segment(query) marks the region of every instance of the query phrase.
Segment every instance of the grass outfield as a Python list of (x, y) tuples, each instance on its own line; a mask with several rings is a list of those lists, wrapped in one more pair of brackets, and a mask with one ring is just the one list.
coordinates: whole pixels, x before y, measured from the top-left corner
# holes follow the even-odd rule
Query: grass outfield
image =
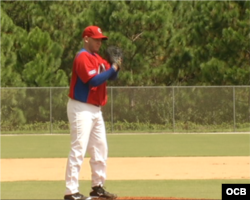
[[(250, 156), (250, 134), (140, 134), (142, 135), (136, 134), (134, 135), (108, 135), (109, 157), (157, 157), (180, 156)], [(64, 158), (68, 155), (70, 147), (70, 135), (22, 135), (20, 136), (16, 135), (14, 136), (1, 136), (1, 158)]]
[[(250, 183), (250, 180), (182, 180), (165, 180), (153, 181), (150, 180), (146, 181), (107, 181), (106, 188), (108, 191), (116, 193), (121, 197), (135, 196), (136, 197), (142, 196), (145, 197), (185, 197), (183, 198), (221, 199), (221, 193), (222, 183)], [(2, 192), (1, 193), (1, 199), (63, 199), (65, 184), (63, 181), (23, 181), (21, 182), (2, 182), (1, 185)], [(90, 181), (80, 181), (80, 185), (81, 191), (84, 195), (88, 195), (90, 190)]]
[[(109, 151), (109, 157), (148, 157), (171, 156), (250, 156), (250, 134), (150, 134), (137, 135), (108, 135)], [(217, 199), (221, 199), (221, 183), (250, 183), (250, 180), (161, 180), (155, 181), (151, 180), (135, 181), (110, 181), (108, 180), (105, 185), (107, 189), (121, 196), (172, 197), (198, 198)], [(22, 135), (20, 136), (1, 136), (1, 158), (66, 158), (69, 152), (70, 135)], [(65, 181), (19, 181), (15, 182), (1, 182), (1, 199), (62, 199), (65, 187)], [(86, 195), (90, 192), (90, 181), (80, 181), (81, 192)]]

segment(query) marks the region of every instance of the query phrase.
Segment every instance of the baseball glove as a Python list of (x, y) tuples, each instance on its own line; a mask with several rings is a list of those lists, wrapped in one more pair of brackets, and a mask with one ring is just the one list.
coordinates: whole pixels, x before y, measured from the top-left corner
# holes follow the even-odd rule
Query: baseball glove
[(111, 64), (117, 64), (119, 68), (121, 68), (123, 57), (123, 53), (121, 48), (114, 46), (109, 46), (106, 50), (106, 60)]

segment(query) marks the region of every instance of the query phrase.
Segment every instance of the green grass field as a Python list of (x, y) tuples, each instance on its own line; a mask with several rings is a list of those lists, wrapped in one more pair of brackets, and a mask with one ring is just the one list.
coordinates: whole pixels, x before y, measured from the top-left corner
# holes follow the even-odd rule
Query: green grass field
[[(109, 157), (155, 157), (178, 156), (250, 156), (250, 134), (181, 134), (136, 134), (134, 135), (108, 135)], [(70, 135), (22, 135), (20, 136), (1, 136), (1, 158), (63, 158), (67, 157), (70, 147)]]
[[(109, 151), (109, 157), (148, 157), (171, 156), (250, 156), (250, 134), (140, 134), (136, 135), (108, 135)], [(106, 184), (107, 189), (121, 196), (181, 197), (190, 198), (221, 199), (221, 183), (250, 183), (250, 180), (163, 180), (155, 181), (151, 180), (143, 181), (107, 181)], [(23, 135), (21, 136), (1, 136), (1, 158), (56, 158), (67, 157), (69, 150), (69, 135)], [(64, 181), (19, 181), (15, 182), (1, 182), (1, 199), (62, 199), (65, 187)], [(87, 195), (90, 189), (90, 181), (80, 181), (81, 192)]]
[[(188, 198), (192, 198), (221, 199), (221, 191), (222, 183), (250, 183), (246, 180), (161, 180), (157, 181), (149, 180), (143, 181), (137, 180), (139, 181), (107, 181), (106, 188), (111, 191), (118, 194), (123, 197), (134, 197), (138, 196), (151, 197), (171, 197)], [(63, 199), (65, 185), (64, 181), (24, 181), (20, 182), (3, 182), (1, 186), (2, 192), (1, 199)], [(90, 188), (90, 181), (80, 181), (81, 191), (85, 195), (89, 194)]]

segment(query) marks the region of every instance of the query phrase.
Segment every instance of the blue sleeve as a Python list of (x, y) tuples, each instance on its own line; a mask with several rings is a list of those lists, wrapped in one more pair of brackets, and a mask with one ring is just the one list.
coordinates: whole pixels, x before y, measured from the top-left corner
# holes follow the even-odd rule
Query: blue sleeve
[(110, 80), (116, 80), (118, 77), (118, 72), (119, 70), (115, 72), (109, 79)]
[(95, 87), (100, 85), (112, 77), (112, 79), (114, 75), (117, 74), (117, 73), (113, 67), (110, 68), (110, 69), (95, 76), (91, 79), (90, 78), (89, 83), (90, 85)]

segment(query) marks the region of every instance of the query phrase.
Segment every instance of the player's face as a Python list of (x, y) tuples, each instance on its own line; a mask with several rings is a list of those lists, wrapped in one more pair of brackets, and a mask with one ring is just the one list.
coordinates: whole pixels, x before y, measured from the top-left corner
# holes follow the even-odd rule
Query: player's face
[(99, 39), (89, 38), (89, 44), (88, 42), (89, 50), (93, 53), (97, 53), (99, 50), (102, 44), (102, 39)]

